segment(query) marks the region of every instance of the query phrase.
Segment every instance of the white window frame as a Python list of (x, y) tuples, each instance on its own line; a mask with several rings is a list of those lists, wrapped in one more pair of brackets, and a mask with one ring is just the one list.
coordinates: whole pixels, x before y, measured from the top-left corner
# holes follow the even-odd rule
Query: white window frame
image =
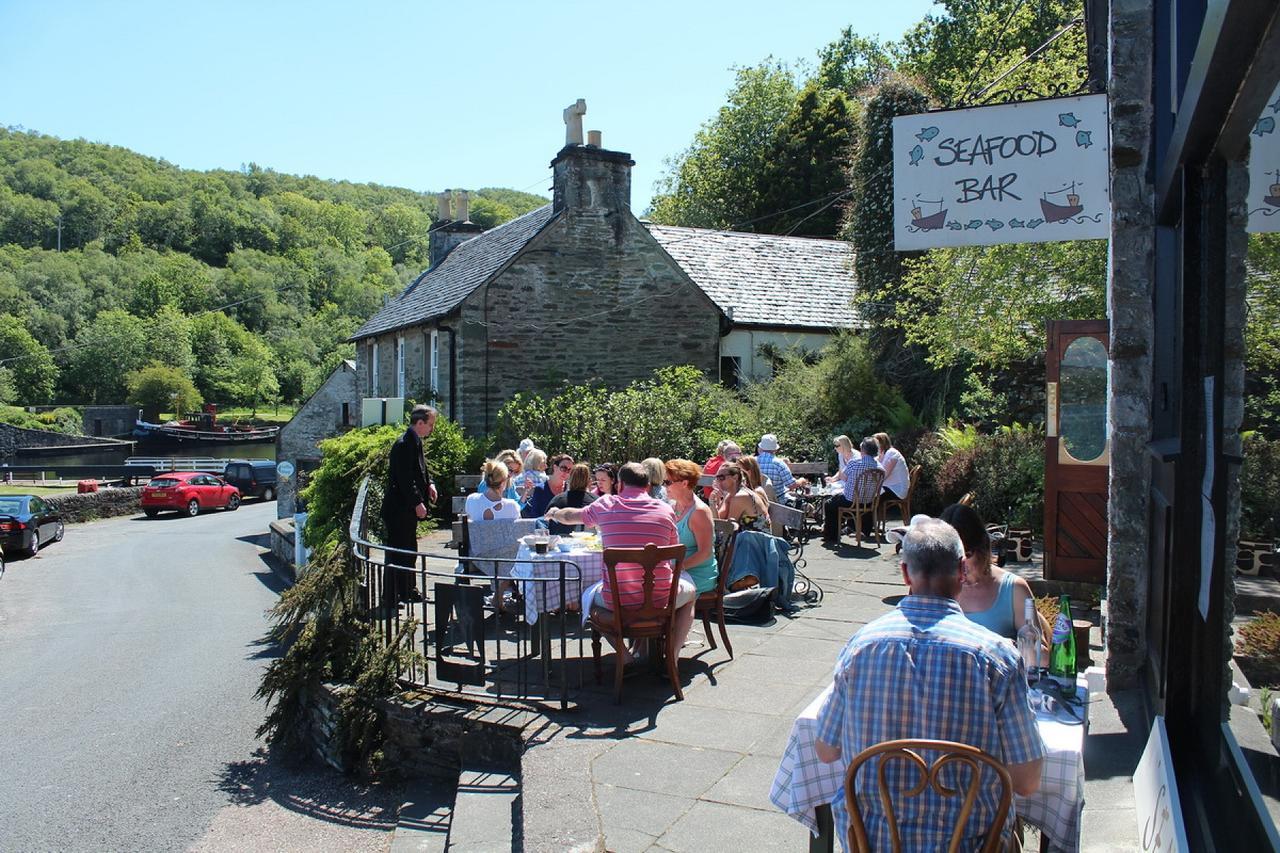
[(396, 348), (397, 379), (396, 381), (397, 397), (405, 398), (405, 341), (403, 335), (397, 337)]
[(379, 388), (379, 362), (378, 355), (379, 347), (376, 339), (371, 341), (370, 348), (371, 354), (370, 358), (371, 372), (370, 396), (377, 397)]
[(430, 363), (429, 370), (429, 383), (430, 391), (433, 397), (438, 397), (439, 389), (439, 333), (437, 329), (432, 329), (430, 333), (429, 354)]

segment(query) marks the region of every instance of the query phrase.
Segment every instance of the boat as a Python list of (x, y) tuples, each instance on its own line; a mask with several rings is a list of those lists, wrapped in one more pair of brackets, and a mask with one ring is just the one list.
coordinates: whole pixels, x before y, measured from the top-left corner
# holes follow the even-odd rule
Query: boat
[(1067, 189), (1043, 193), (1040, 202), (1043, 217), (1046, 222), (1058, 222), (1065, 221), (1081, 213), (1084, 209), (1080, 202), (1080, 197), (1075, 191), (1076, 185), (1073, 181), (1066, 196), (1067, 205), (1061, 205), (1048, 201), (1044, 196), (1060, 193)]
[(923, 215), (922, 208), (918, 206), (912, 207), (912, 225), (922, 231), (936, 230), (944, 226), (947, 210), (941, 208), (942, 200), (924, 202), (931, 204), (937, 204), (940, 209), (936, 212), (927, 216)]
[(142, 443), (194, 444), (198, 443), (219, 444), (235, 444), (274, 441), (279, 431), (279, 426), (264, 427), (238, 424), (218, 423), (216, 405), (210, 404), (205, 407), (205, 411), (188, 415), (185, 419), (161, 423), (154, 423), (137, 419), (132, 435)]

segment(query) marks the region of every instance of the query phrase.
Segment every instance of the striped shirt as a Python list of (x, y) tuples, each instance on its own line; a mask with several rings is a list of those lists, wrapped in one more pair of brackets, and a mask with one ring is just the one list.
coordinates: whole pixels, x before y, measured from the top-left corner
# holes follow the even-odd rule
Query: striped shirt
[[(642, 548), (650, 542), (660, 547), (679, 544), (675, 513), (670, 505), (649, 496), (641, 487), (625, 486), (619, 495), (604, 495), (582, 510), (583, 525), (598, 527), (604, 548)], [(644, 570), (635, 563), (621, 563), (615, 568), (623, 607), (638, 607), (644, 604), (643, 580)], [(663, 561), (656, 569), (652, 604), (665, 604), (672, 578), (671, 563)], [(606, 570), (603, 585), (603, 598), (609, 608), (617, 607)]]
[(854, 488), (859, 474), (867, 470), (883, 470), (876, 458), (856, 453), (845, 466), (843, 472), (843, 492), (845, 499), (852, 503), (868, 503), (875, 498), (879, 491), (879, 486), (867, 489), (864, 481), (864, 493), (858, 495), (855, 502)]
[[(1008, 765), (1026, 763), (1043, 757), (1044, 749), (1028, 699), (1024, 667), (1012, 644), (967, 618), (954, 599), (910, 594), (892, 611), (858, 630), (839, 657), (833, 690), (818, 716), (818, 739), (841, 749), (842, 767), (867, 747), (886, 741), (905, 738), (950, 740), (978, 747)], [(961, 797), (944, 797), (929, 789), (918, 798), (894, 800), (904, 850), (945, 850), (959, 813)], [(994, 775), (986, 774), (961, 849), (976, 850), (994, 815), (999, 791)], [(858, 800), (873, 850), (891, 849), (888, 824), (878, 796), (862, 794)], [(889, 790), (902, 790), (915, 784), (915, 773), (896, 761), (887, 770)], [(838, 838), (847, 839), (848, 818), (843, 789), (833, 802)], [(859, 772), (859, 791), (875, 791), (878, 760), (871, 760)], [(954, 788), (958, 777), (949, 768), (940, 777)], [(926, 761), (938, 757), (925, 753)]]
[(795, 478), (787, 465), (776, 457), (773, 453), (765, 452), (759, 452), (756, 458), (763, 476), (771, 480), (775, 488), (780, 495), (795, 482)]

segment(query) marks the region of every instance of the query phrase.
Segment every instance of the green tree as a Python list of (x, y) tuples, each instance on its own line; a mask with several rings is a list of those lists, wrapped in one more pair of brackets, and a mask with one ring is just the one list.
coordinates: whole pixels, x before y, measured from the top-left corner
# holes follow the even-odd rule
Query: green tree
[(8, 406), (13, 404), (17, 398), (17, 387), (14, 378), (13, 371), (8, 368), (0, 367), (0, 406)]
[(153, 361), (145, 367), (129, 374), (125, 379), (128, 391), (127, 402), (142, 407), (150, 418), (162, 412), (172, 412), (180, 416), (185, 413), (199, 410), (204, 401), (191, 379), (182, 369)]
[(22, 405), (36, 405), (48, 403), (52, 397), (59, 372), (48, 349), (35, 339), (17, 317), (7, 314), (0, 314), (0, 366), (7, 370), (13, 389), (13, 400)]
[(146, 329), (142, 320), (120, 309), (112, 309), (99, 314), (79, 332), (69, 350), (64, 379), (69, 395), (79, 400), (94, 403), (113, 403), (124, 399), (126, 394), (125, 378), (129, 373), (142, 367), (148, 359)]
[(1250, 234), (1246, 301), (1247, 317), (1245, 334), (1246, 408), (1245, 428), (1256, 429), (1274, 439), (1280, 439), (1280, 234)]
[(839, 37), (819, 51), (819, 66), (812, 82), (822, 88), (838, 90), (847, 95), (854, 96), (881, 82), (894, 67), (893, 46), (858, 34), (849, 26), (842, 31)]

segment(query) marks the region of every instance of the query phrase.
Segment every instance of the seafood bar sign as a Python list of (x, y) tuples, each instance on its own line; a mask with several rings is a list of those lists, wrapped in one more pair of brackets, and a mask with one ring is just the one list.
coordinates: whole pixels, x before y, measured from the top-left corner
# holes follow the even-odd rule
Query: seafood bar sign
[(1280, 86), (1276, 87), (1251, 132), (1251, 147), (1249, 161), (1248, 221), (1246, 230), (1253, 233), (1280, 232), (1280, 135), (1277, 131), (1277, 121), (1280, 117)]
[(1107, 238), (1109, 234), (1108, 133), (1106, 95), (1090, 95), (897, 117), (893, 119), (895, 249), (908, 250), (942, 247)]

